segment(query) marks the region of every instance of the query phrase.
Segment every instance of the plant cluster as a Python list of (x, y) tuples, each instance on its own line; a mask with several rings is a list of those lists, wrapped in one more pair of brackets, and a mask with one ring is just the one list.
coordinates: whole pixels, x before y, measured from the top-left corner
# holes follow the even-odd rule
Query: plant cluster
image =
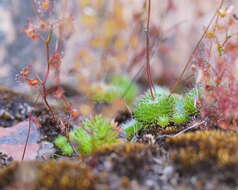
[(72, 155), (73, 151), (73, 149), (69, 142), (70, 140), (71, 144), (76, 144), (76, 149), (80, 154), (85, 155), (89, 154), (102, 147), (105, 145), (108, 145), (113, 144), (118, 142), (118, 134), (117, 130), (113, 127), (113, 125), (101, 116), (97, 115), (99, 116), (96, 116), (90, 120), (85, 120), (80, 127), (69, 132), (69, 139), (61, 135), (56, 138), (54, 142), (57, 147), (61, 150), (63, 154), (68, 155)]
[[(27, 26), (22, 30), (28, 38), (35, 42), (39, 41), (43, 43), (45, 50), (44, 49), (46, 60), (45, 72), (42, 77), (33, 71), (32, 65), (27, 66), (22, 70), (18, 76), (18, 78), (27, 83), (31, 87), (35, 88), (39, 93), (40, 97), (42, 98), (54, 121), (58, 123), (62, 123), (59, 118), (56, 117), (53, 107), (49, 104), (48, 97), (47, 84), (49, 80), (51, 73), (54, 73), (53, 81), (56, 83), (57, 88), (53, 94), (56, 99), (62, 101), (67, 111), (72, 118), (77, 118), (79, 111), (72, 107), (71, 103), (67, 99), (64, 94), (64, 90), (61, 86), (60, 73), (63, 55), (64, 47), (64, 40), (72, 34), (73, 28), (73, 21), (71, 16), (66, 14), (62, 17), (57, 13), (57, 6), (54, 1), (46, 0), (32, 0), (32, 5), (35, 15), (34, 19), (28, 21)], [(55, 49), (51, 48), (55, 44)]]
[(227, 9), (223, 9), (220, 7), (211, 23), (205, 32), (204, 37), (198, 45), (198, 47), (194, 53), (192, 61), (194, 70), (197, 72), (197, 83), (204, 89), (204, 93), (201, 99), (201, 115), (204, 119), (209, 118), (211, 125), (227, 129), (237, 129), (238, 125), (238, 103), (237, 99), (238, 95), (238, 80), (237, 75), (238, 51), (237, 23), (237, 16), (232, 13), (232, 7), (228, 7)]
[(140, 129), (146, 126), (157, 126), (163, 127), (167, 126), (172, 123), (177, 124), (183, 124), (189, 121), (190, 117), (198, 113), (197, 102), (198, 96), (201, 90), (193, 89), (184, 95), (173, 94), (172, 95), (168, 89), (162, 88), (158, 86), (154, 88), (154, 98), (151, 96), (150, 91), (147, 91), (143, 97), (137, 103), (133, 112), (134, 119), (128, 123), (124, 124), (122, 127), (128, 135), (132, 135)]
[(113, 75), (111, 79), (109, 84), (104, 84), (104, 83), (93, 85), (92, 90), (91, 92), (93, 97), (92, 97), (94, 101), (99, 102), (111, 103), (117, 99), (121, 98), (124, 99), (127, 104), (130, 105), (132, 104), (138, 92), (138, 88), (136, 84), (131, 81), (128, 77), (120, 75)]

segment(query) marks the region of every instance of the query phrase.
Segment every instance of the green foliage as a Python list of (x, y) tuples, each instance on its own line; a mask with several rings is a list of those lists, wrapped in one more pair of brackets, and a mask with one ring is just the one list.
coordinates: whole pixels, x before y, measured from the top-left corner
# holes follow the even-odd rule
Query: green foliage
[(117, 138), (118, 134), (117, 132), (111, 124), (101, 116), (96, 116), (91, 120), (85, 120), (82, 125), (82, 127), (80, 127), (74, 130), (69, 133), (70, 139), (71, 141), (76, 143), (78, 144), (77, 148), (76, 148), (79, 153), (84, 154), (89, 154), (100, 148), (104, 145), (107, 145), (112, 144), (117, 142)]
[(126, 102), (128, 105), (132, 104), (138, 92), (138, 88), (136, 84), (131, 81), (128, 77), (124, 76), (116, 75), (111, 78), (111, 80), (110, 84), (103, 84), (99, 87), (101, 87), (101, 90), (95, 92), (93, 99), (97, 102), (102, 102), (111, 103), (115, 100), (119, 98), (123, 98)]
[(154, 92), (154, 98), (152, 98), (149, 91), (146, 92), (144, 96), (141, 97), (135, 107), (133, 112), (134, 118), (134, 122), (128, 127), (124, 127), (128, 125), (122, 127), (127, 134), (127, 135), (131, 135), (135, 133), (142, 128), (147, 126), (156, 126), (165, 127), (172, 123), (177, 124), (183, 124), (189, 121), (190, 116), (194, 115), (198, 113), (196, 102), (195, 104), (198, 94), (198, 90), (193, 89), (187, 93), (183, 96), (176, 94), (170, 94), (169, 90), (164, 88), (159, 87), (155, 87)]
[(169, 121), (168, 122), (168, 117), (172, 114), (173, 110), (174, 101), (174, 97), (169, 95), (169, 93), (162, 88), (158, 87), (156, 87), (154, 100), (149, 93), (150, 92), (146, 92), (144, 96), (140, 99), (134, 110), (134, 116), (137, 121), (145, 123), (150, 123), (159, 124), (159, 123), (163, 126), (168, 125)]
[[(111, 124), (110, 122), (109, 122), (101, 116), (97, 115), (99, 116), (96, 116), (90, 120), (85, 120), (82, 125), (82, 126), (74, 130), (69, 133), (69, 137), (70, 141), (74, 144), (77, 144), (76, 149), (80, 154), (86, 155), (91, 153), (105, 145), (107, 145), (115, 143), (119, 140), (117, 139), (118, 133)], [(66, 137), (59, 135), (54, 142), (55, 145), (61, 150), (63, 154), (68, 155), (72, 155), (73, 151), (73, 150)]]
[(196, 102), (197, 98), (201, 92), (201, 90), (196, 88), (193, 89), (187, 93), (185, 95), (183, 101), (184, 99), (184, 106), (187, 112), (191, 114), (196, 114), (198, 110), (197, 109)]
[(163, 127), (167, 126), (169, 123), (169, 116), (163, 115), (165, 116), (159, 116), (158, 119), (157, 124)]
[(169, 115), (172, 111), (173, 107), (173, 102), (171, 97), (162, 97), (156, 101), (140, 102), (136, 107), (134, 111), (134, 115), (135, 119), (141, 122), (150, 123), (155, 123), (159, 122), (159, 119)]
[(174, 96), (174, 107), (173, 112), (171, 117), (171, 121), (175, 123), (176, 124), (180, 124), (184, 123), (189, 120), (189, 115), (187, 111), (185, 109), (186, 104), (184, 104), (184, 99), (183, 101), (182, 97), (176, 96), (174, 94), (173, 98)]
[(127, 138), (129, 138), (143, 127), (142, 123), (139, 122), (134, 119), (131, 120), (123, 124), (121, 127), (125, 132), (127, 136)]
[(69, 156), (73, 154), (73, 150), (66, 137), (64, 136), (60, 135), (55, 139), (54, 143), (62, 152), (64, 155), (68, 155)]

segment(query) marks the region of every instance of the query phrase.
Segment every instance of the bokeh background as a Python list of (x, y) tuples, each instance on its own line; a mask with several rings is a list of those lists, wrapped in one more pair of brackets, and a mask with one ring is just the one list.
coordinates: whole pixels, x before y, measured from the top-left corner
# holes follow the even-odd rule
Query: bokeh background
[[(144, 29), (146, 16), (143, 0), (120, 0), (116, 1), (100, 0), (53, 0), (56, 8), (55, 14), (51, 17), (55, 19), (69, 16), (73, 19), (65, 25), (66, 31), (64, 42), (63, 54), (64, 56), (61, 68), (61, 76), (62, 82), (77, 88), (84, 90), (84, 85), (104, 80), (113, 73), (127, 73), (132, 78), (136, 76), (136, 80), (146, 83), (145, 72), (137, 73), (145, 63), (145, 57), (144, 53), (145, 45), (145, 36)], [(152, 0), (151, 25), (151, 60), (153, 80), (157, 83), (171, 86), (175, 82), (182, 70), (192, 50), (219, 4), (220, 0), (209, 0), (205, 1), (197, 0), (177, 0), (158, 1)], [(44, 50), (41, 42), (31, 42), (22, 31), (29, 20), (34, 21), (35, 17), (30, 0), (0, 0), (0, 83), (6, 86), (22, 91), (29, 89), (28, 86), (18, 82), (16, 78), (17, 73), (23, 69), (26, 65), (32, 64), (34, 71), (40, 75), (43, 73), (46, 65), (45, 61)], [(224, 7), (234, 6), (234, 15), (237, 11), (237, 1), (233, 0), (227, 0)]]

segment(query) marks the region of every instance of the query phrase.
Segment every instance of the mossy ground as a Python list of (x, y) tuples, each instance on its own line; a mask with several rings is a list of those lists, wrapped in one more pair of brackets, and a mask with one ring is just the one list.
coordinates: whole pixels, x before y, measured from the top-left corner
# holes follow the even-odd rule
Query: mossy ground
[[(0, 170), (0, 188), (13, 187), (21, 188), (26, 186), (28, 190), (35, 189), (54, 190), (52, 189), (73, 190), (78, 190), (111, 189), (116, 190), (133, 189), (135, 190), (139, 188), (146, 189), (156, 189), (160, 183), (166, 185), (162, 180), (160, 173), (166, 167), (162, 163), (163, 157), (161, 152), (158, 147), (149, 145), (127, 143), (129, 144), (120, 144), (106, 147), (102, 149), (90, 156), (85, 157), (83, 162), (79, 160), (61, 161), (51, 161), (41, 162), (37, 161), (18, 163), (14, 163), (4, 169)], [(26, 176), (28, 180), (24, 180)]]
[(165, 140), (171, 152), (171, 159), (175, 161), (182, 168), (186, 168), (190, 171), (195, 170), (200, 170), (204, 169), (214, 171), (225, 170), (223, 169), (229, 168), (233, 171), (238, 172), (238, 153), (237, 149), (234, 145), (238, 144), (238, 132), (229, 132), (218, 130), (206, 130), (200, 131), (186, 133), (174, 138), (169, 138)]
[[(11, 164), (8, 155), (1, 155), (0, 180), (0, 189), (17, 189), (36, 190), (40, 189), (49, 190), (58, 189), (111, 190), (149, 190), (160, 189), (164, 190), (169, 189), (173, 190), (204, 189), (219, 190), (234, 189), (238, 188), (238, 181), (236, 177), (238, 174), (238, 150), (235, 148), (238, 143), (238, 133), (220, 130), (206, 130), (199, 128), (193, 129), (186, 132), (175, 137), (170, 137), (187, 128), (194, 123), (199, 122), (199, 117), (194, 117), (191, 122), (181, 125), (170, 125), (163, 128), (157, 126), (147, 127), (137, 133), (137, 143), (128, 143), (112, 145), (100, 149), (91, 155), (85, 156), (81, 160), (66, 159), (62, 156), (63, 161), (52, 160), (44, 161), (20, 162), (15, 162)], [(56, 127), (56, 123), (52, 123), (48, 111), (39, 106), (35, 113), (43, 127), (39, 130), (45, 135), (48, 140), (54, 139), (60, 132)], [(115, 121), (123, 123), (126, 119), (131, 117), (130, 113), (121, 114)], [(17, 96), (13, 94), (12, 97)]]
[[(56, 160), (42, 162), (36, 161), (30, 162), (14, 163), (0, 170), (0, 187), (3, 189), (7, 187), (19, 187), (17, 188), (27, 187), (26, 190), (42, 189), (47, 190), (55, 189), (94, 190), (108, 189), (109, 190), (134, 190), (141, 189), (145, 190), (164, 189), (179, 190), (201, 189), (216, 189), (220, 190), (227, 189), (236, 189), (238, 185), (236, 178), (238, 170), (237, 171), (238, 154), (233, 145), (237, 142), (237, 134), (220, 131), (197, 131), (195, 132), (189, 132), (174, 138), (170, 138), (165, 140), (168, 149), (154, 145), (149, 145), (134, 143), (127, 143), (108, 146), (81, 160), (56, 161)], [(227, 152), (224, 159), (220, 152)], [(209, 153), (210, 148), (217, 150)], [(226, 138), (225, 142), (220, 142)]]

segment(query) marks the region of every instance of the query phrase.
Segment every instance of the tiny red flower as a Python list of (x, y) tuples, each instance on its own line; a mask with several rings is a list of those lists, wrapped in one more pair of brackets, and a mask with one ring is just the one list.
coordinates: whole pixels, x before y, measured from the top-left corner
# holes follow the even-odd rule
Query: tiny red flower
[(30, 86), (38, 86), (39, 84), (39, 80), (37, 79), (28, 79), (27, 81)]

